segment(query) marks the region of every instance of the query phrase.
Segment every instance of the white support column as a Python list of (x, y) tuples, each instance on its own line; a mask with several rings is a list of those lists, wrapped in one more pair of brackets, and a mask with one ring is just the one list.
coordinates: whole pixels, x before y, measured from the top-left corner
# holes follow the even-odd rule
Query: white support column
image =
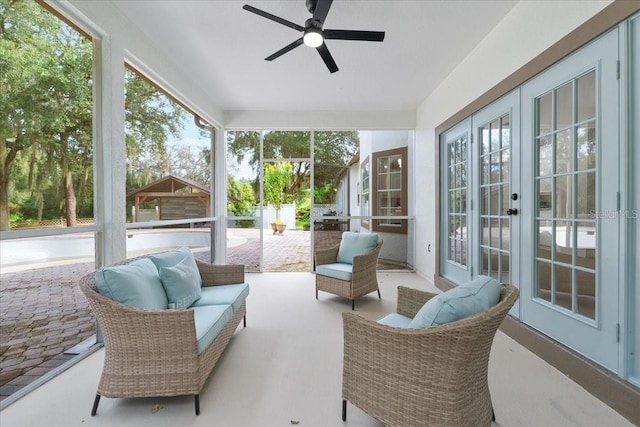
[(226, 214), (226, 200), (227, 196), (226, 191), (227, 186), (226, 157), (225, 129), (220, 127), (215, 129), (215, 142), (212, 148), (212, 157), (215, 159), (213, 163), (213, 189), (214, 207), (213, 216), (219, 219), (211, 226), (215, 228), (215, 233), (216, 241), (211, 243), (215, 246), (215, 259), (211, 261), (215, 264), (222, 264), (226, 263), (226, 231), (227, 227)]
[(96, 262), (101, 265), (108, 265), (126, 258), (126, 167), (124, 123), (125, 119), (124, 100), (124, 49), (119, 40), (106, 36), (96, 41), (96, 53), (94, 74), (96, 83), (95, 89), (96, 99), (94, 116), (95, 142), (95, 173), (96, 177), (95, 192), (95, 215), (103, 231), (98, 234), (96, 241)]

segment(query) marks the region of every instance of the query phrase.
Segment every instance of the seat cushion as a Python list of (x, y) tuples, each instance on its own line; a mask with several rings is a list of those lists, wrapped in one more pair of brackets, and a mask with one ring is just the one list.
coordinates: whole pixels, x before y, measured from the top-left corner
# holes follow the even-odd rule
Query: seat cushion
[(352, 277), (352, 270), (353, 266), (349, 263), (333, 263), (331, 264), (324, 264), (316, 266), (316, 274), (330, 277), (346, 281), (351, 281)]
[(155, 266), (149, 259), (144, 258), (124, 265), (105, 267), (97, 271), (95, 275), (96, 283), (99, 293), (115, 301), (134, 307), (145, 309), (166, 309), (168, 305), (168, 299)]
[(201, 295), (201, 279), (197, 268), (194, 272), (193, 266), (186, 257), (185, 259), (176, 265), (171, 267), (161, 267), (159, 270), (160, 278), (168, 299), (169, 304), (175, 304), (176, 309), (186, 308), (192, 305)]
[(236, 284), (204, 287), (201, 291), (201, 297), (193, 303), (192, 307), (199, 307), (213, 305), (224, 305), (228, 304), (232, 306), (233, 313), (235, 313), (242, 305), (249, 294), (249, 285), (245, 283), (241, 284)]
[(213, 341), (233, 316), (233, 311), (231, 305), (228, 304), (224, 305), (216, 305), (193, 308), (194, 314), (195, 329), (198, 348), (198, 354), (201, 354)]
[(400, 328), (407, 328), (412, 320), (411, 318), (395, 313), (390, 313), (377, 320), (377, 323), (388, 326)]
[(439, 325), (462, 319), (478, 313), (487, 310), (498, 302), (500, 296), (501, 284), (495, 279), (484, 276), (480, 276), (475, 279), (467, 283), (447, 291), (429, 300), (418, 312), (408, 327), (411, 328), (420, 328)]
[(336, 261), (339, 263), (352, 264), (355, 256), (367, 254), (375, 248), (378, 242), (378, 234), (365, 233), (343, 232), (342, 239), (339, 248)]

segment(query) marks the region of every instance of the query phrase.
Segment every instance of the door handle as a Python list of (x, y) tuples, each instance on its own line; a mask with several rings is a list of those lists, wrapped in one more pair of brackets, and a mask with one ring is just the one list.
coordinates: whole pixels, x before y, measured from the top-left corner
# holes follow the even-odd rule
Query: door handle
[(510, 208), (508, 209), (507, 209), (506, 213), (511, 216), (511, 215), (515, 216), (518, 215), (518, 209), (516, 208)]

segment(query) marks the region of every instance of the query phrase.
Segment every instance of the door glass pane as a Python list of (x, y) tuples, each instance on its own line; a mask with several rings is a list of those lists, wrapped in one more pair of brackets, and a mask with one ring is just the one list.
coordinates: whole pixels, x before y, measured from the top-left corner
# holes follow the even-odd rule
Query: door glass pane
[(547, 94), (537, 99), (536, 105), (537, 109), (538, 125), (538, 130), (537, 135), (542, 135), (551, 132), (552, 128), (552, 93), (547, 93)]
[(501, 148), (507, 148), (509, 147), (511, 143), (510, 132), (510, 119), (508, 115), (501, 117)]
[(498, 119), (490, 124), (491, 152), (492, 150), (492, 152), (500, 149), (500, 135), (501, 131), (500, 120)]
[(552, 174), (553, 168), (552, 169), (553, 161), (553, 154), (552, 139), (551, 134), (543, 137), (538, 138), (538, 176), (548, 176)]
[(501, 155), (501, 181), (504, 182), (508, 182), (510, 179), (510, 154), (508, 149), (503, 149)]
[(552, 255), (553, 237), (552, 232), (553, 230), (552, 225), (552, 221), (538, 221), (538, 257), (550, 260), (552, 259)]
[(571, 172), (573, 168), (572, 166), (573, 154), (573, 145), (572, 130), (567, 130), (556, 133), (556, 153), (555, 166), (556, 173), (562, 173)]
[(555, 205), (555, 216), (559, 218), (571, 218), (573, 210), (572, 187), (573, 175), (565, 175), (555, 178), (555, 199), (557, 202)]
[(596, 266), (595, 267), (596, 225), (595, 221), (590, 222), (578, 222), (576, 227), (577, 233), (577, 248), (576, 255), (577, 259), (576, 264), (579, 266), (595, 270)]
[(538, 297), (550, 302), (551, 300), (551, 281), (553, 266), (553, 264), (548, 262), (538, 261), (538, 284), (537, 295)]
[(561, 129), (565, 128), (573, 123), (573, 82), (570, 82), (555, 90), (556, 102), (556, 124), (555, 129)]
[(538, 180), (538, 216), (542, 217), (549, 218), (553, 216), (552, 212), (553, 208), (553, 181), (552, 177), (547, 179), (542, 179)]
[(568, 310), (572, 310), (572, 269), (556, 264), (555, 267), (555, 299), (554, 304), (555, 304)]
[(577, 79), (577, 121), (578, 123), (595, 118), (595, 105), (596, 100), (595, 95), (595, 71), (592, 71), (587, 74)]
[(595, 288), (596, 278), (594, 273), (576, 270), (577, 294), (577, 313), (595, 320)]
[(577, 205), (577, 218), (583, 219), (584, 218), (594, 218), (596, 213), (596, 172), (588, 172), (586, 173), (581, 173), (577, 175), (576, 189)]
[(555, 239), (554, 244), (555, 256), (554, 260), (570, 265), (572, 264), (573, 230), (573, 223), (570, 221), (555, 221)]
[(577, 170), (593, 169), (596, 167), (595, 122), (590, 122), (577, 127)]

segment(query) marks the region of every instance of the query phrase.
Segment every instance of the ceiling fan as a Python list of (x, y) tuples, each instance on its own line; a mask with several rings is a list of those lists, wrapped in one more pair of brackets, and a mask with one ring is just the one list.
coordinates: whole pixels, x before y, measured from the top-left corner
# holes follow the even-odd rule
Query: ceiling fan
[(385, 32), (375, 31), (366, 31), (323, 29), (325, 19), (334, 0), (305, 0), (306, 7), (313, 16), (306, 20), (304, 27), (249, 5), (245, 4), (242, 8), (251, 12), (276, 22), (303, 33), (303, 36), (264, 59), (268, 61), (271, 61), (303, 44), (316, 48), (331, 74), (339, 70), (324, 41), (327, 40), (343, 40), (374, 41), (381, 42), (384, 40)]

